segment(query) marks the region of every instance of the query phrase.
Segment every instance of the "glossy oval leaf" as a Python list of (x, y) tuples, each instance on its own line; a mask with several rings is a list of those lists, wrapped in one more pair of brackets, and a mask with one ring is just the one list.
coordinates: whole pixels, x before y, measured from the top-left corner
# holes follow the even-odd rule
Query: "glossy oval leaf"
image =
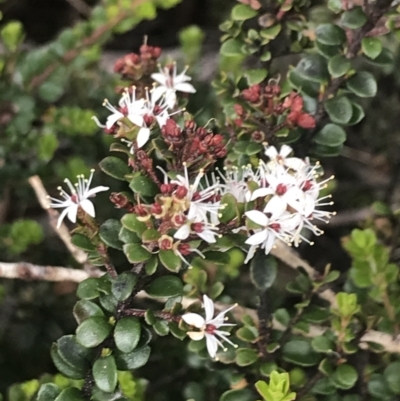
[(138, 344), (141, 336), (141, 325), (139, 321), (136, 317), (124, 317), (117, 321), (114, 332), (114, 337), (115, 343), (117, 347), (121, 352), (128, 353), (134, 350)]

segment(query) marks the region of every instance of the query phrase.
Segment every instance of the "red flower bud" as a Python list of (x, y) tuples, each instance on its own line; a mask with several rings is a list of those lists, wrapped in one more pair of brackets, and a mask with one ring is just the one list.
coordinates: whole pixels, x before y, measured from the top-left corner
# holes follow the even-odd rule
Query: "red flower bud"
[(306, 129), (311, 129), (315, 128), (316, 124), (315, 118), (309, 114), (305, 113), (301, 113), (298, 118), (297, 121), (298, 126), (299, 126)]

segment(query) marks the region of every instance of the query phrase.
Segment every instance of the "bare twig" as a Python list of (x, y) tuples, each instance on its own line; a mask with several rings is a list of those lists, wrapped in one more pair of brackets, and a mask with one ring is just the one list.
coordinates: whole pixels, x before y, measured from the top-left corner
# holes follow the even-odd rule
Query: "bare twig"
[(0, 278), (31, 280), (38, 280), (54, 282), (58, 282), (69, 281), (78, 283), (90, 277), (99, 277), (105, 273), (95, 268), (89, 273), (82, 270), (62, 267), (48, 266), (41, 266), (23, 262), (11, 263), (0, 262)]
[(85, 263), (87, 259), (87, 256), (85, 252), (77, 248), (71, 241), (71, 237), (68, 229), (65, 224), (62, 224), (58, 230), (57, 225), (59, 214), (56, 210), (49, 208), (48, 194), (47, 193), (40, 178), (37, 176), (31, 176), (28, 181), (35, 193), (38, 200), (42, 208), (46, 210), (48, 214), (50, 224), (53, 229), (63, 242), (76, 261), (81, 264)]
[(68, 3), (77, 11), (81, 14), (86, 17), (89, 17), (91, 13), (92, 10), (91, 7), (82, 0), (67, 0)]

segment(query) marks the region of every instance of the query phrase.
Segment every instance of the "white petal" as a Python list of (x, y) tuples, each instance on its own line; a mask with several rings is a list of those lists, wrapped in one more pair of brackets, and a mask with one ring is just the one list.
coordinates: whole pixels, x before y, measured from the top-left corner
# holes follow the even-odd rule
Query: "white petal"
[(148, 128), (141, 128), (137, 136), (137, 142), (138, 148), (140, 148), (144, 146), (147, 142), (149, 140), (150, 134), (150, 129)]
[(190, 228), (188, 224), (185, 224), (178, 229), (174, 235), (174, 238), (182, 240), (187, 239), (190, 233)]
[(206, 343), (208, 352), (211, 358), (215, 358), (218, 347), (218, 343), (215, 337), (216, 336), (210, 335), (212, 334), (205, 333), (206, 337)]
[(285, 165), (286, 166), (293, 170), (298, 171), (299, 171), (305, 167), (306, 165), (303, 160), (300, 159), (295, 157), (291, 157), (293, 158), (287, 158), (284, 163)]
[(268, 235), (268, 233), (266, 229), (264, 230), (263, 230), (254, 234), (248, 238), (245, 242), (246, 244), (251, 245), (257, 245), (261, 244), (267, 239)]
[(250, 247), (246, 258), (244, 262), (244, 264), (246, 264), (253, 258), (258, 247), (257, 245), (254, 245)]
[(142, 127), (144, 123), (143, 117), (139, 115), (136, 113), (130, 113), (128, 116), (128, 118), (131, 122), (139, 127)]
[(284, 158), (285, 158), (292, 152), (292, 148), (289, 146), (284, 144), (281, 148), (279, 154)]
[(246, 217), (247, 217), (252, 221), (262, 226), (267, 226), (267, 225), (269, 221), (267, 217), (264, 213), (261, 212), (256, 210), (252, 210), (245, 213)]
[(169, 89), (166, 91), (165, 98), (165, 102), (168, 108), (171, 109), (176, 105), (177, 101), (176, 94), (175, 90), (171, 89)]
[(124, 117), (125, 116), (121, 113), (115, 113), (111, 115), (107, 118), (106, 127), (107, 129), (111, 129), (114, 124), (120, 119)]
[(189, 93), (195, 93), (196, 91), (196, 89), (191, 84), (187, 83), (179, 83), (174, 86), (174, 87), (176, 91), (179, 91)]
[(166, 86), (166, 78), (165, 74), (161, 73), (153, 73), (152, 75), (151, 73), (151, 78), (155, 81), (161, 85)]
[(206, 322), (208, 322), (213, 318), (214, 314), (214, 304), (212, 300), (206, 295), (203, 295), (203, 301), (205, 312), (206, 318)]
[(98, 186), (91, 189), (85, 193), (85, 197), (88, 198), (98, 193), (98, 192), (107, 191), (109, 190), (109, 187), (102, 186)]
[(262, 197), (266, 197), (266, 196), (271, 194), (272, 192), (273, 191), (269, 188), (257, 188), (252, 194), (250, 200), (252, 201), (258, 198)]
[(187, 324), (195, 327), (201, 329), (203, 328), (205, 324), (205, 320), (201, 315), (194, 313), (187, 313), (183, 315), (182, 314), (182, 318)]
[(268, 202), (264, 209), (264, 213), (270, 213), (271, 215), (270, 220), (274, 220), (282, 215), (285, 211), (287, 207), (287, 204), (285, 200), (278, 196), (273, 196)]
[(72, 223), (76, 223), (77, 212), (78, 210), (78, 205), (75, 204), (70, 206), (67, 209), (68, 212), (67, 213), (68, 218)]
[[(152, 94), (152, 99), (155, 103), (157, 101), (166, 93), (167, 89), (165, 85), (166, 84), (161, 84), (164, 86), (159, 86), (153, 89)], [(162, 82), (156, 81), (160, 83)], [(153, 75), (155, 75), (154, 73)]]
[(60, 215), (58, 221), (57, 225), (57, 229), (59, 229), (62, 223), (62, 222), (69, 210), (69, 208), (65, 208)]
[(264, 244), (265, 252), (265, 254), (269, 254), (274, 244), (276, 239), (276, 235), (274, 231), (272, 230), (268, 230), (268, 236)]
[(215, 235), (216, 237), (216, 233), (215, 233), (210, 230), (204, 230), (203, 232), (199, 233), (196, 234), (205, 241), (209, 243), (214, 243), (216, 242)]
[(271, 159), (275, 159), (277, 157), (278, 153), (275, 147), (273, 146), (269, 146), (265, 151), (265, 155), (269, 157)]
[(92, 217), (95, 217), (95, 211), (93, 203), (90, 200), (86, 199), (82, 201), (81, 200), (80, 205), (84, 211)]
[(193, 332), (191, 331), (186, 333), (192, 340), (197, 341), (202, 340), (204, 337), (204, 333), (203, 331), (197, 332)]

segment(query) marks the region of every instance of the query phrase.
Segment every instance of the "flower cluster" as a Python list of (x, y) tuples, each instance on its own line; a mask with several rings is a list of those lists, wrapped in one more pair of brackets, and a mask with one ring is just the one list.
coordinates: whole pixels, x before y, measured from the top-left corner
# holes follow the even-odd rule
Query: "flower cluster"
[(288, 157), (293, 150), (289, 146), (283, 145), (279, 153), (274, 146), (266, 148), (265, 154), (271, 160), (267, 163), (261, 161), (257, 170), (253, 175), (252, 180), (254, 189), (246, 193), (246, 199), (254, 209), (244, 213), (247, 218), (247, 229), (253, 233), (246, 241), (250, 248), (246, 262), (252, 258), (256, 249), (260, 246), (268, 254), (277, 239), (296, 246), (303, 240), (312, 244), (302, 232), (307, 229), (316, 235), (320, 235), (324, 232), (315, 225), (313, 221), (322, 221), (326, 223), (334, 213), (320, 210), (319, 207), (334, 204), (330, 201), (325, 201), (332, 196), (320, 196), (320, 192), (327, 184), (331, 177), (326, 180), (318, 181), (320, 174), (318, 174), (319, 165), (311, 166), (308, 162), (295, 157)]
[(207, 295), (203, 295), (203, 304), (205, 311), (205, 318), (198, 314), (194, 313), (187, 313), (182, 316), (182, 319), (189, 325), (199, 329), (199, 331), (188, 331), (187, 334), (192, 340), (197, 341), (202, 340), (205, 336), (206, 340), (206, 344), (208, 352), (211, 358), (215, 358), (219, 346), (225, 351), (227, 350), (218, 338), (219, 338), (237, 348), (237, 345), (233, 343), (227, 338), (230, 334), (229, 332), (218, 330), (222, 327), (233, 326), (237, 324), (224, 323), (226, 319), (225, 314), (238, 305), (236, 304), (214, 317), (214, 303)]

